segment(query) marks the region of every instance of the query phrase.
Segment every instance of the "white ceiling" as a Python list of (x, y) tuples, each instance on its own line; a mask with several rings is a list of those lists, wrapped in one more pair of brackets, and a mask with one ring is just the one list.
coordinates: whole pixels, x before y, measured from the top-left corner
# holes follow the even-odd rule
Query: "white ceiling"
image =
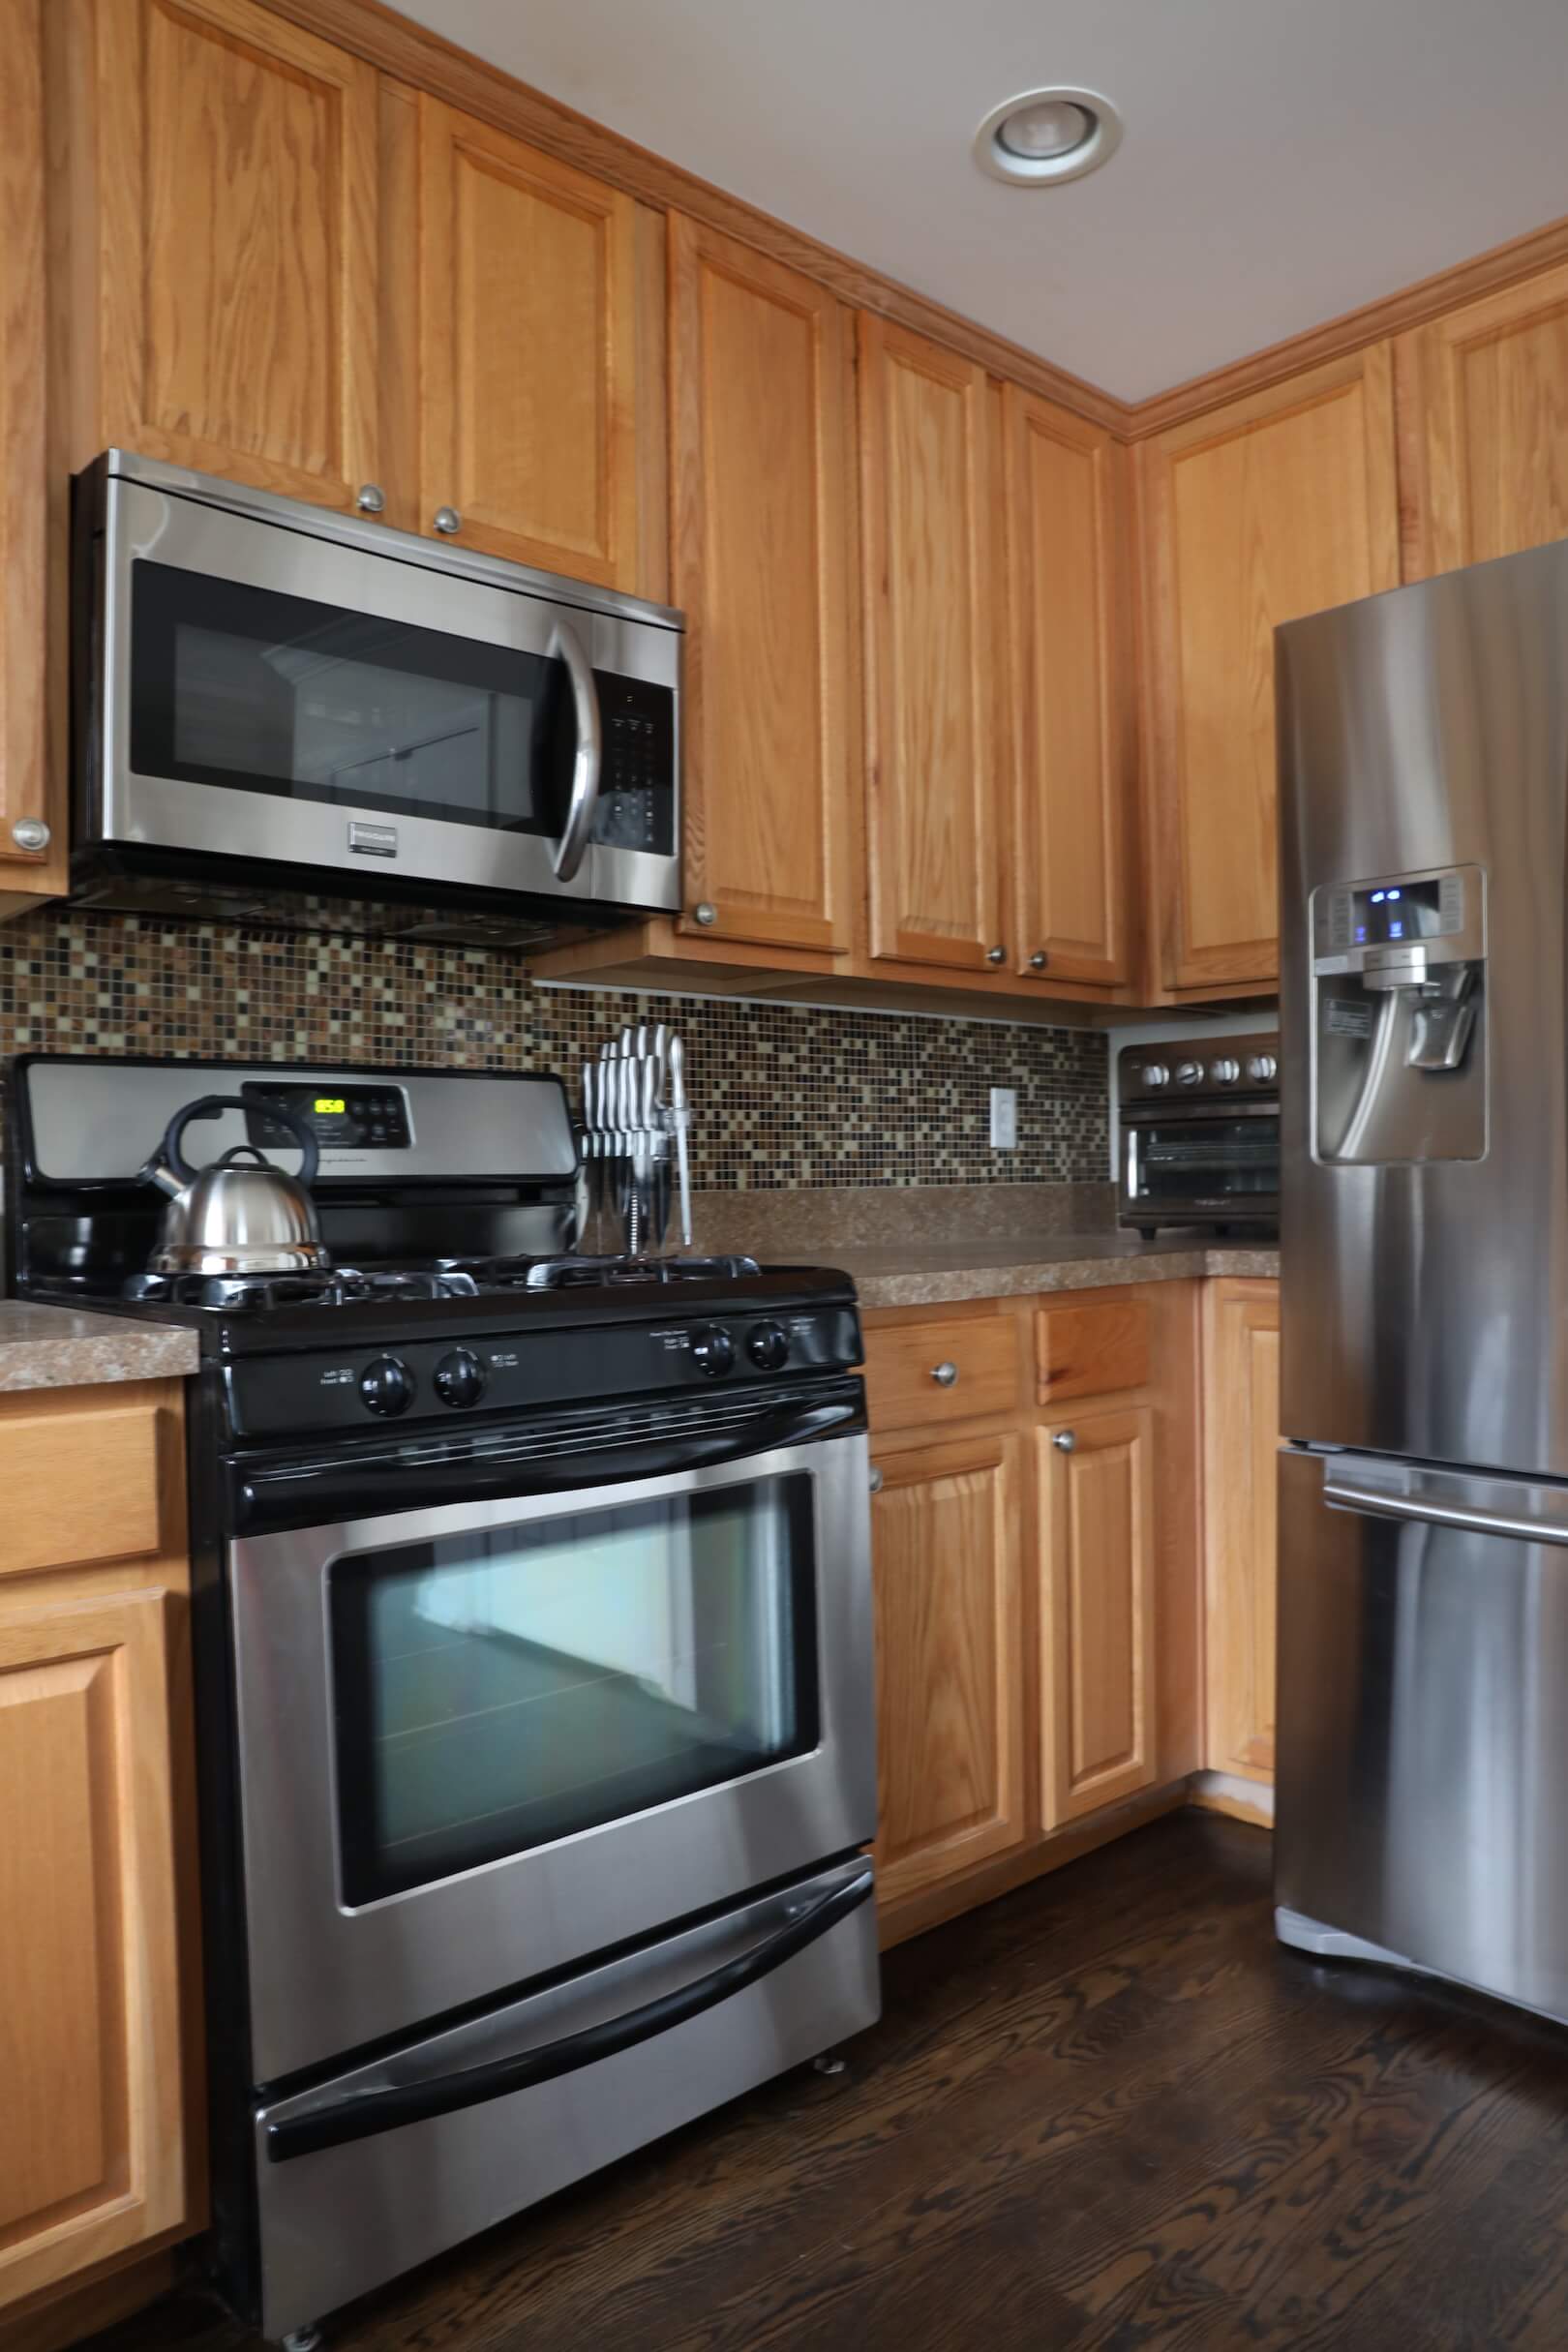
[[(1560, 0), (395, 0), (405, 14), (658, 153), (1128, 400), (1148, 396), (1568, 212), (1568, 4)], [(984, 177), (969, 154), (980, 116), (1015, 91), (1053, 81), (1103, 90), (1124, 114), (1125, 144), (1101, 172), (1056, 189), (1012, 190)]]

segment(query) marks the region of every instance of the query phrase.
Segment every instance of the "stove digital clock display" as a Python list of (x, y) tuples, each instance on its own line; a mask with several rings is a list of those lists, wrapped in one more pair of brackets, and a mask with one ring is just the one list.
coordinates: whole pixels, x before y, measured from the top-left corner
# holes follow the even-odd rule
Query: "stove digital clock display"
[(409, 1148), (412, 1142), (406, 1094), (400, 1086), (372, 1082), (345, 1087), (342, 1092), (328, 1092), (309, 1082), (247, 1081), (240, 1090), (251, 1108), (247, 1138), (261, 1149), (287, 1147), (291, 1140), (286, 1131), (266, 1118), (267, 1105), (283, 1106), (313, 1128), (321, 1149), (384, 1151)]

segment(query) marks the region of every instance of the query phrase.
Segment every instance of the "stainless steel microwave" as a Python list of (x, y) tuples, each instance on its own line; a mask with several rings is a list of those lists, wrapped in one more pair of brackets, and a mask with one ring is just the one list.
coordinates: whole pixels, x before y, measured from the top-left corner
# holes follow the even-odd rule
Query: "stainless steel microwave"
[(111, 449), (75, 481), (74, 517), (74, 897), (88, 903), (283, 925), (533, 944), (679, 905), (681, 615), (661, 607)]

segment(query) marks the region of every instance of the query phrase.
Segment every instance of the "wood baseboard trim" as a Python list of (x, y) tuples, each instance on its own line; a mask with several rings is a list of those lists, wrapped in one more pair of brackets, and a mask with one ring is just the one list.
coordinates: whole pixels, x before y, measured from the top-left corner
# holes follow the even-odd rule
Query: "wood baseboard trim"
[(1189, 1785), (1187, 1801), (1191, 1807), (1248, 1823), (1272, 1832), (1275, 1824), (1273, 1784), (1268, 1782), (1250, 1783), (1222, 1773), (1200, 1772), (1193, 1775)]
[(1189, 1784), (1184, 1780), (1139, 1794), (1047, 1838), (977, 1867), (963, 1876), (880, 1910), (879, 1938), (883, 1950), (993, 1900), (1187, 1804)]

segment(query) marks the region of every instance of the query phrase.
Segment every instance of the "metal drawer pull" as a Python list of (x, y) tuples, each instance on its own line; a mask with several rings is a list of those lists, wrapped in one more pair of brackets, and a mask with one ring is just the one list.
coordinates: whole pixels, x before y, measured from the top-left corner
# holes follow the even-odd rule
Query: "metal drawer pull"
[(1044, 971), (1048, 965), (1048, 956), (1045, 950), (1036, 950), (1029, 958), (1030, 969), (1037, 971)]
[(1074, 1432), (1070, 1430), (1064, 1430), (1054, 1433), (1052, 1443), (1057, 1449), (1065, 1453), (1070, 1453), (1075, 1450), (1076, 1440)]
[(369, 481), (360, 487), (355, 500), (359, 511), (375, 515), (382, 513), (385, 507), (385, 495), (380, 485)]
[(437, 509), (433, 519), (435, 529), (444, 535), (456, 534), (462, 528), (462, 517), (458, 510), (449, 505), (442, 505)]
[(875, 1493), (882, 1492), (884, 1484), (884, 1472), (879, 1466), (872, 1466), (868, 1473), (868, 1485), (870, 1493)]
[(987, 950), (985, 959), (988, 964), (994, 966), (999, 966), (1006, 961), (1007, 951), (1005, 945), (996, 945)]
[(958, 1380), (958, 1367), (949, 1359), (932, 1368), (930, 1376), (935, 1383), (945, 1388), (951, 1388)]

